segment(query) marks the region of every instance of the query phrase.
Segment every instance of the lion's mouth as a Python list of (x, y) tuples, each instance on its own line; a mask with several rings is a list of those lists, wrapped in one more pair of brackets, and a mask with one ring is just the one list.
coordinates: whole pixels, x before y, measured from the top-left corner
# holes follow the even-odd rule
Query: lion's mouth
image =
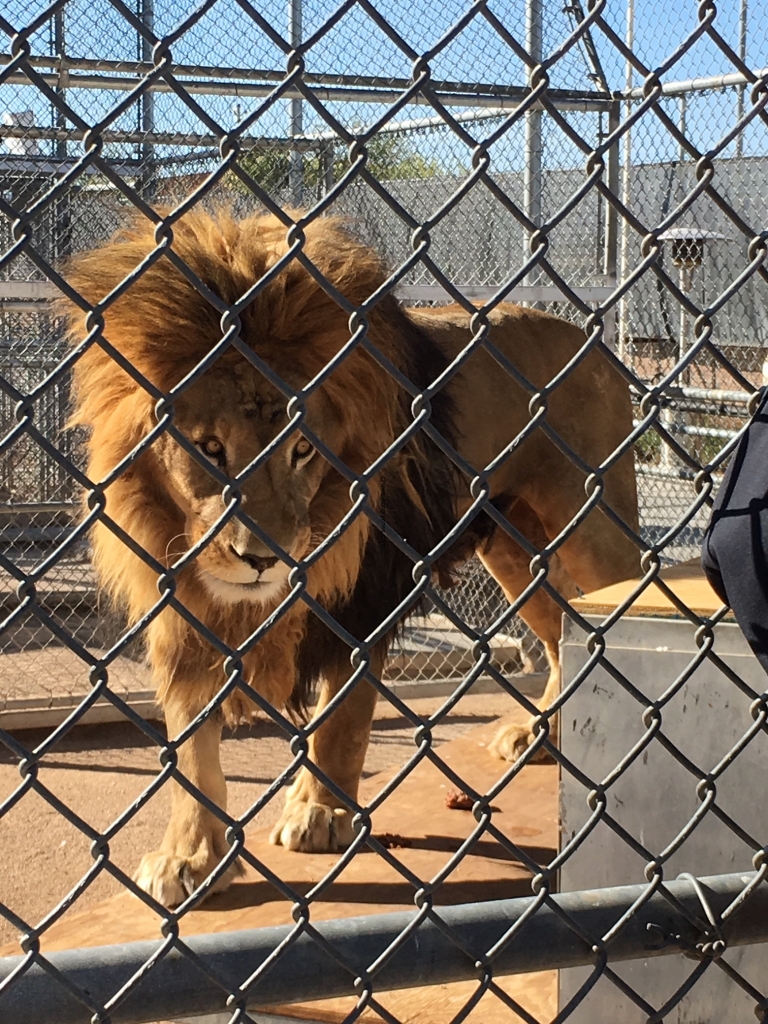
[(209, 594), (218, 601), (225, 603), (236, 603), (244, 601), (252, 601), (260, 604), (275, 603), (284, 596), (287, 586), (287, 576), (277, 579), (233, 580), (224, 578), (207, 570), (202, 570), (200, 574), (201, 579)]

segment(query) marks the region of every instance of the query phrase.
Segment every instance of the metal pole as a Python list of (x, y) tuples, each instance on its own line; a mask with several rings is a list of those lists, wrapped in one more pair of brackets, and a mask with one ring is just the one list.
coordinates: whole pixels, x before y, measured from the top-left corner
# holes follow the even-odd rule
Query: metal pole
[[(56, 13), (53, 20), (54, 36), (54, 50), (58, 59), (63, 60), (66, 54), (65, 20), (65, 9), (61, 8)], [(66, 101), (66, 81), (68, 76), (66, 71), (59, 73), (59, 83), (56, 89), (57, 94)], [(67, 160), (67, 141), (61, 138), (56, 144), (56, 155), (58, 159)], [(58, 129), (66, 129), (66, 116), (57, 109), (55, 117), (55, 124)]]
[[(701, 878), (697, 886), (685, 878), (665, 883), (667, 890), (685, 909), (685, 914), (658, 892), (642, 903), (648, 883), (554, 895), (540, 907), (506, 944), (501, 941), (531, 910), (535, 897), (435, 908), (440, 919), (458, 938), (457, 944), (427, 918), (371, 978), (375, 992), (478, 979), (478, 963), (499, 943), (490, 965), (495, 976), (593, 965), (600, 954), (570, 926), (563, 913), (597, 944), (624, 916), (628, 918), (607, 946), (609, 963), (675, 954), (716, 937), (692, 925), (687, 915), (703, 922), (707, 919), (698, 894), (702, 892), (713, 913), (720, 916), (756, 876), (744, 873)], [(107, 1014), (111, 1024), (140, 1024), (160, 1020), (176, 1020), (224, 1011), (229, 992), (259, 969), (283, 942), (286, 947), (243, 1000), (250, 1009), (356, 994), (355, 981), (414, 923), (416, 911), (316, 922), (314, 928), (337, 955), (333, 958), (306, 932), (289, 942), (294, 925), (184, 937), (197, 962), (174, 949), (156, 963)], [(103, 1007), (161, 946), (161, 940), (49, 953), (45, 959), (96, 1006)], [(80, 1024), (92, 1014), (43, 968), (34, 963), (0, 992), (0, 1019), (15, 1024)], [(768, 885), (763, 882), (721, 926), (722, 936), (729, 947), (768, 941)], [(0, 987), (25, 960), (24, 956), (0, 959)], [(220, 987), (210, 974), (222, 979)]]
[[(141, 170), (139, 190), (145, 199), (151, 200), (155, 185), (154, 148), (151, 141), (147, 140), (141, 144)], [(155, 131), (155, 108), (153, 92), (148, 89), (142, 95), (139, 102), (139, 129), (150, 136)], [(138, 0), (139, 16), (148, 33), (154, 34), (154, 0)], [(153, 44), (151, 40), (141, 33), (138, 57), (142, 61), (148, 63), (152, 61)]]
[[(618, 353), (623, 362), (631, 368), (633, 361), (631, 349), (629, 325), (629, 304), (626, 297), (622, 297), (619, 306), (619, 334)], [(621, 201), (625, 207), (631, 206), (631, 179), (632, 151), (631, 128), (624, 135), (624, 160), (621, 179)], [(629, 228), (625, 218), (622, 218), (620, 244), (620, 281), (626, 280), (629, 270)], [(634, 0), (627, 0), (626, 27), (626, 45), (629, 50), (633, 49), (635, 16), (634, 7)], [(628, 59), (625, 66), (625, 93), (630, 94), (633, 87), (634, 77), (634, 68)], [(625, 106), (625, 117), (630, 118), (632, 111), (632, 99), (627, 99)]]
[[(617, 212), (612, 204), (605, 199), (605, 230), (603, 260), (603, 273), (606, 285), (615, 287), (618, 268), (618, 219)], [(618, 140), (610, 149), (607, 156), (607, 185), (613, 195), (618, 194), (620, 174), (619, 149), (620, 144)], [(614, 304), (605, 316), (605, 344), (612, 349), (616, 348), (617, 323), (616, 307)], [(620, 122), (620, 104), (617, 99), (612, 104), (608, 114), (608, 135), (612, 134), (618, 127)]]
[[(304, 159), (301, 150), (294, 149), (289, 152), (289, 185), (292, 203), (299, 207), (303, 204)], [(289, 42), (294, 49), (301, 45), (303, 29), (302, 22), (302, 0), (288, 0), (288, 12)], [(303, 101), (299, 98), (291, 98), (289, 102), (289, 137), (303, 136)]]
[[(743, 63), (746, 63), (748, 24), (748, 0), (741, 0), (739, 16), (739, 45), (738, 50), (739, 56)], [(738, 122), (742, 120), (745, 110), (745, 85), (740, 85), (737, 90), (737, 107), (736, 114)], [(734, 155), (738, 157), (743, 157), (743, 131), (736, 135)]]
[(321, 175), (320, 188), (321, 194), (327, 194), (334, 185), (334, 147), (333, 143), (327, 143), (319, 152)]
[[(530, 221), (538, 227), (542, 222), (542, 110), (530, 110), (525, 117), (524, 174), (524, 186), (523, 209)], [(541, 63), (543, 50), (543, 0), (526, 0), (526, 47), (536, 64)], [(525, 231), (523, 260), (530, 258), (532, 233)], [(526, 278), (526, 284), (535, 285), (540, 280), (540, 272), (534, 269)], [(532, 76), (529, 71), (529, 85)]]
[[(54, 249), (56, 257), (60, 259), (71, 254), (72, 248), (72, 220), (71, 203), (72, 191), (77, 188), (76, 184), (68, 189), (55, 200), (54, 207), (55, 224), (53, 226)], [(56, 161), (64, 163), (68, 159), (67, 116), (57, 109), (54, 122), (57, 133), (55, 149)], [(53, 22), (55, 55), (63, 62), (66, 55), (66, 40), (65, 9), (61, 8), (54, 16)], [(56, 93), (66, 102), (66, 88), (69, 74), (65, 71), (59, 72)]]

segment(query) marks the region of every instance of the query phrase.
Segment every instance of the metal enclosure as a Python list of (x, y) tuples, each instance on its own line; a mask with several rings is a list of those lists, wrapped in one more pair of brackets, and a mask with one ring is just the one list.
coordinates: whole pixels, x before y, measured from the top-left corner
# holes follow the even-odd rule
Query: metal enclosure
[[(715, 783), (716, 805), (732, 822), (708, 813), (697, 823), (703, 804), (697, 792), (701, 785), (682, 760), (686, 757), (704, 773), (714, 769), (753, 727), (749, 699), (707, 659), (691, 669), (699, 655), (693, 624), (680, 618), (624, 617), (607, 633), (607, 656), (616, 670), (652, 702), (689, 673), (687, 680), (661, 712), (661, 731), (680, 753), (679, 759), (655, 741), (631, 763), (628, 754), (646, 732), (641, 704), (599, 664), (569, 698), (563, 708), (562, 753), (574, 767), (598, 785), (623, 764), (626, 771), (606, 789), (606, 816), (560, 869), (560, 892), (637, 883), (647, 879), (645, 866), (655, 858), (663, 862), (663, 878), (670, 880), (685, 872), (698, 876), (751, 869), (754, 851), (735, 829), (740, 827), (752, 835), (768, 835), (768, 802), (764, 797), (765, 767), (768, 762), (768, 737), (760, 730)], [(681, 1001), (664, 1018), (665, 1024), (754, 1024), (754, 1002), (714, 967), (710, 967)], [(657, 1006), (679, 989), (697, 968), (697, 962), (680, 956), (616, 964), (615, 973), (650, 1003)], [(569, 1024), (644, 1024), (648, 1014), (606, 978), (600, 978), (581, 1004), (568, 1015)], [(719, 625), (714, 650), (737, 676), (759, 691), (765, 687), (764, 674), (734, 622)], [(561, 843), (569, 843), (591, 817), (586, 784), (569, 771), (561, 771)], [(567, 618), (562, 645), (564, 686), (587, 664), (586, 633)], [(726, 960), (757, 986), (765, 979), (768, 953), (762, 945), (728, 951)], [(560, 972), (560, 1009), (574, 998), (593, 973), (587, 967)], [(607, 815), (651, 854), (645, 861), (608, 822)], [(587, 617), (589, 624), (598, 626), (602, 619)]]

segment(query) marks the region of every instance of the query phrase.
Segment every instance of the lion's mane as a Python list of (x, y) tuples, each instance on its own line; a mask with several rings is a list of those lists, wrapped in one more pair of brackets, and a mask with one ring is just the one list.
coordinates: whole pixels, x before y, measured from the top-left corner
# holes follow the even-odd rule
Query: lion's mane
[[(94, 563), (103, 586), (125, 608), (131, 625), (147, 618), (146, 641), (162, 701), (175, 679), (201, 679), (194, 698), (202, 704), (215, 694), (210, 668), (223, 663), (227, 653), (171, 608), (158, 611), (158, 565), (166, 565), (178, 531), (178, 511), (163, 484), (149, 439), (157, 429), (156, 404), (218, 344), (230, 325), (184, 273), (185, 266), (219, 299), (231, 306), (268, 273), (268, 281), (239, 315), (239, 338), (278, 374), (288, 364), (308, 382), (350, 342), (349, 316), (298, 259), (275, 267), (288, 251), (285, 228), (275, 217), (254, 217), (237, 223), (228, 213), (190, 212), (174, 225), (172, 238), (157, 243), (152, 224), (135, 224), (120, 231), (104, 248), (74, 258), (65, 276), (92, 309), (64, 306), (71, 343), (81, 349), (74, 369), (74, 423), (87, 428), (88, 475), (106, 497), (104, 515), (93, 527)], [(412, 395), (396, 378), (398, 373), (422, 390), (446, 368), (443, 356), (389, 295), (369, 310), (367, 340), (354, 347), (323, 384), (345, 426), (346, 445), (337, 455), (357, 474), (369, 467), (412, 421)], [(364, 641), (413, 589), (413, 562), (362, 513), (307, 574), (307, 589), (350, 636)], [(387, 526), (423, 556), (455, 525), (456, 475), (447, 456), (419, 430), (369, 482), (369, 504)], [(311, 684), (327, 669), (349, 660), (350, 646), (298, 600), (243, 658), (243, 679), (272, 702), (305, 705)], [(386, 281), (386, 271), (377, 255), (353, 239), (336, 219), (318, 219), (305, 227), (302, 253), (355, 308), (366, 302)], [(270, 610), (246, 602), (225, 608), (210, 601), (194, 572), (182, 572), (175, 581), (175, 594), (187, 610), (227, 646), (237, 646), (263, 622)], [(336, 472), (315, 499), (326, 532), (350, 509), (349, 483)], [(431, 399), (430, 423), (451, 444), (455, 443), (450, 401), (438, 391)], [(223, 707), (230, 721), (248, 714), (249, 702), (235, 689)], [(386, 646), (394, 632), (390, 627), (378, 642)]]

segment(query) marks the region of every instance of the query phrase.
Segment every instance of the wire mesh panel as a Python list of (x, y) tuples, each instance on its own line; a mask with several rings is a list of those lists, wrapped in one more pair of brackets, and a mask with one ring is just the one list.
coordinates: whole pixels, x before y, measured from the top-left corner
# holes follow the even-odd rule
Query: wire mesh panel
[[(588, 968), (556, 1018), (566, 1021), (599, 978), (654, 1020), (684, 1019), (699, 978), (713, 961), (764, 1019), (763, 981), (741, 975), (726, 946), (766, 936), (732, 929), (762, 899), (765, 837), (718, 800), (715, 782), (765, 724), (764, 692), (717, 657), (717, 626), (727, 613), (674, 605), (691, 630), (666, 687), (705, 662), (740, 725), (726, 752), (686, 754), (659, 727), (671, 691), (646, 688), (619, 667), (621, 619), (668, 565), (697, 557), (714, 490), (765, 382), (767, 141), (764, 0), (665, 6), (653, 1), (431, 3), (211, 0), (196, 6), (153, 0), (10, 0), (0, 13), (0, 567), (5, 708), (62, 708), (43, 736), (0, 730), (8, 764), (0, 813), (7, 836), (55, 818), (88, 846), (94, 863), (41, 914), (30, 914), (18, 888), (0, 897), (6, 939), (22, 937), (0, 983), (0, 1001), (20, 1020), (149, 1020), (148, 1013), (226, 1012), (234, 1024), (287, 995), (279, 980), (291, 972), (293, 998), (352, 993), (357, 1001), (343, 1019), (402, 1020), (380, 997), (387, 988), (463, 978), (474, 982), (446, 1022), (501, 1009), (509, 1021), (545, 1019), (499, 983), (509, 973), (579, 965)], [(114, 819), (102, 823), (94, 807), (48, 782), (80, 723), (97, 706), (109, 708), (160, 760)], [(260, 959), (220, 965), (217, 945), (189, 943), (185, 929), (205, 898), (238, 884), (241, 874), (276, 893), (292, 923), (258, 937)], [(46, 945), (107, 879), (143, 902), (156, 941), (99, 963), (56, 958)], [(650, 846), (615, 825), (606, 795), (650, 745), (686, 763), (697, 809), (671, 805)], [(427, 837), (440, 866), (397, 854), (407, 837), (377, 832), (377, 815), (429, 767), (455, 791), (447, 805), (473, 812), (453, 847)], [(498, 806), (531, 782), (543, 755), (584, 790), (584, 817), (555, 850), (526, 844), (524, 826)], [(343, 873), (367, 857), (394, 873), (416, 909), (396, 921), (319, 927), (314, 913)], [(578, 894), (556, 894), (558, 871), (607, 825), (638, 863), (608, 917), (590, 917)], [(619, 760), (597, 779), (559, 750), (558, 726), (589, 692), (606, 731), (614, 727), (600, 680), (607, 673), (636, 729), (603, 747)], [(222, 726), (264, 728), (281, 751), (246, 804), (228, 810), (219, 750)], [(653, 1005), (609, 965), (643, 950), (643, 928), (674, 912), (657, 953), (686, 950), (700, 966)], [(477, 853), (519, 865), (529, 901), (457, 912), (450, 882)], [(476, 783), (439, 744), (481, 689), (506, 699), (511, 719), (471, 748), (494, 778)], [(664, 867), (687, 871), (684, 841), (708, 814), (740, 839), (743, 848), (725, 881), (671, 881)], [(387, 762), (376, 791), (358, 790), (377, 701), (414, 731), (407, 753)], [(272, 842), (295, 855), (333, 854), (309, 889), (276, 870), (251, 841), (271, 814)], [(636, 581), (601, 619), (585, 619), (573, 600), (629, 578)], [(564, 615), (585, 655), (561, 693), (558, 644)], [(171, 802), (170, 826), (156, 849), (135, 830), (138, 815)], [(421, 713), (403, 684), (431, 685), (434, 704)], [(136, 709), (157, 691), (166, 729)], [(524, 677), (548, 680), (540, 707)], [(100, 751), (89, 770), (107, 770), (111, 752)]]

